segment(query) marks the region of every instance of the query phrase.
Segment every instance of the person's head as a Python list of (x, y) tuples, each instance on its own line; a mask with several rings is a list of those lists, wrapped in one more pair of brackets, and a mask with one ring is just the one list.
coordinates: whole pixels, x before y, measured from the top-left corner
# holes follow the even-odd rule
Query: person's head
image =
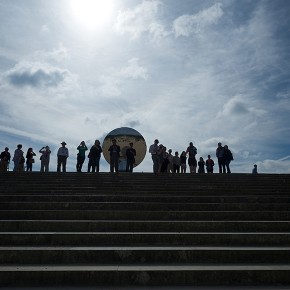
[(218, 144), (218, 146), (219, 148), (222, 144), (220, 141)]
[(94, 145), (96, 146), (100, 145), (100, 141), (99, 140), (95, 140)]
[(203, 161), (203, 157), (200, 157), (200, 161)]
[(67, 146), (66, 142), (62, 141), (64, 142), (61, 142), (62, 147), (65, 147), (66, 144)]
[(131, 142), (129, 143), (130, 147), (133, 147), (133, 143)]
[(18, 144), (17, 147), (19, 149), (23, 148), (22, 147), (22, 144)]
[(184, 155), (182, 156), (186, 155), (186, 152), (184, 151), (183, 150), (181, 155)]
[(47, 144), (45, 148), (48, 152), (49, 149), (50, 151), (50, 149), (48, 145)]
[(160, 140), (156, 139), (154, 140), (154, 144), (158, 145), (157, 144), (160, 142), (158, 141)]
[(33, 148), (28, 148), (28, 152), (32, 152), (33, 150)]
[(177, 150), (175, 153), (175, 156), (178, 156), (179, 154)]
[(208, 155), (208, 159), (212, 158), (211, 157), (211, 155)]
[(254, 164), (254, 168), (257, 168), (257, 166), (258, 165)]
[(169, 149), (168, 152), (170, 155), (172, 153), (172, 149)]
[(112, 142), (115, 146), (116, 142), (116, 139), (112, 139)]
[(191, 142), (190, 141), (189, 146), (193, 146), (193, 142)]
[(83, 146), (85, 146), (85, 142), (83, 141), (82, 140), (80, 144)]
[(8, 152), (9, 150), (9, 148), (7, 147), (5, 147), (5, 151)]
[(226, 144), (224, 147), (227, 151), (228, 147)]

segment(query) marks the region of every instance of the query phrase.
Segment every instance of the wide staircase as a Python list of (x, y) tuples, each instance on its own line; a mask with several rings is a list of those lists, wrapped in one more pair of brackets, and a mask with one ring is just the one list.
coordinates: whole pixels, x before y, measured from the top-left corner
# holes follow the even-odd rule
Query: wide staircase
[(0, 175), (0, 286), (19, 287), (48, 286), (159, 286), (256, 286), (290, 286), (290, 175), (210, 174), (179, 174), (123, 173), (116, 174), (104, 173), (17, 173), (10, 172)]

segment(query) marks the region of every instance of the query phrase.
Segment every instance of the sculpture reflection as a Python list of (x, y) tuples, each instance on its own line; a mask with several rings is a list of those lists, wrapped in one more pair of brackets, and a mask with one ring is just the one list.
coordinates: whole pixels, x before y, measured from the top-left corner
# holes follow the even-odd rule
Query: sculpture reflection
[(130, 143), (133, 143), (133, 146), (136, 151), (135, 159), (134, 162), (133, 167), (137, 166), (142, 162), (145, 157), (147, 148), (145, 140), (139, 132), (134, 129), (127, 127), (122, 127), (113, 130), (106, 136), (103, 142), (103, 154), (106, 161), (110, 164), (110, 154), (109, 149), (112, 144), (112, 140), (115, 139), (118, 146), (120, 146), (119, 171), (126, 171), (127, 159), (127, 149), (131, 149)]

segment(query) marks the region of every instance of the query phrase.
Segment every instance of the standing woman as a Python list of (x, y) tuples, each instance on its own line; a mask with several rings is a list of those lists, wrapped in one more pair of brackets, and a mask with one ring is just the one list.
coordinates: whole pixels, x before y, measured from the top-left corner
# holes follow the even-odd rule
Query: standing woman
[(82, 167), (85, 159), (85, 153), (88, 149), (84, 141), (83, 140), (77, 148), (77, 149), (79, 152), (77, 155), (77, 162), (76, 166), (77, 172), (81, 172)]
[(41, 162), (41, 167), (40, 171), (42, 172), (46, 171), (44, 172), (49, 172), (49, 164), (51, 151), (49, 147), (50, 146), (45, 146), (47, 147), (43, 147), (39, 150), (40, 151), (38, 152), (42, 154), (40, 158)]
[(30, 148), (27, 150), (26, 159), (26, 171), (32, 171), (32, 164), (35, 162), (34, 157), (35, 156), (37, 155), (34, 153), (32, 148)]
[(89, 160), (88, 165), (88, 171), (89, 173), (91, 168), (92, 168), (92, 172), (99, 172), (99, 164), (102, 151), (99, 140), (95, 140), (95, 142), (93, 146), (91, 148), (88, 156)]

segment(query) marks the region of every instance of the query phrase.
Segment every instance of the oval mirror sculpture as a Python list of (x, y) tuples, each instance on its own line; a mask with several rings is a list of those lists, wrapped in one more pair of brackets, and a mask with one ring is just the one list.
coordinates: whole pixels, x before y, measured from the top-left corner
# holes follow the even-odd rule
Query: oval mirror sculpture
[(108, 134), (104, 139), (102, 147), (103, 151), (103, 155), (106, 161), (110, 164), (110, 154), (108, 150), (112, 144), (112, 140), (115, 139), (117, 144), (121, 149), (119, 161), (119, 171), (126, 171), (126, 165), (127, 161), (126, 152), (129, 147), (130, 147), (130, 143), (133, 143), (133, 147), (136, 151), (134, 167), (138, 166), (142, 162), (145, 157), (147, 149), (146, 143), (144, 138), (139, 132), (134, 129), (127, 127), (121, 127), (115, 129)]

